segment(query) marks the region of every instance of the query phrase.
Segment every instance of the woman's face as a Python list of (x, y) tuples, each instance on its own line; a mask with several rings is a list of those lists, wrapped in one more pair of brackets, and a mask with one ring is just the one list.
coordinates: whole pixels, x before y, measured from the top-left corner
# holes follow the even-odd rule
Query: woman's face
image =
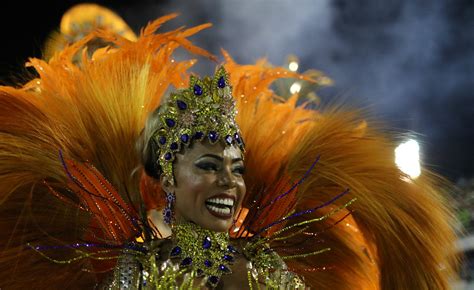
[(234, 219), (240, 208), (246, 189), (243, 177), (244, 168), (242, 152), (237, 146), (225, 146), (220, 143), (212, 145), (207, 143), (195, 142), (192, 147), (185, 149), (184, 154), (177, 154), (174, 168), (175, 184), (167, 188), (176, 194), (175, 212), (176, 218), (194, 222), (204, 228), (219, 232), (229, 231)]

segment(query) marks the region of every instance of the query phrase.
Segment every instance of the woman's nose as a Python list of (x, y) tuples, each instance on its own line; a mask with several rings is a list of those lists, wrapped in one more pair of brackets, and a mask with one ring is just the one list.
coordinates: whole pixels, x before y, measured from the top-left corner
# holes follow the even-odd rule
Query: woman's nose
[(219, 186), (223, 186), (231, 188), (236, 186), (236, 182), (235, 177), (232, 173), (232, 169), (230, 168), (224, 168), (219, 176), (218, 180), (218, 184)]

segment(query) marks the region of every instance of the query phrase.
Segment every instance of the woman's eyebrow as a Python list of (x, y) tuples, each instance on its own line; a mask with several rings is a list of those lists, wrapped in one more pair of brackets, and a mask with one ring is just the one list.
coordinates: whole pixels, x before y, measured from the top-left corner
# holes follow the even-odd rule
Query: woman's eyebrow
[(208, 157), (216, 159), (220, 161), (223, 161), (223, 158), (220, 156), (213, 154), (205, 154), (201, 156), (200, 155), (199, 159), (206, 157)]
[[(199, 159), (206, 157), (208, 157), (213, 158), (217, 160), (222, 161), (224, 160), (223, 157), (219, 156), (220, 155), (210, 154), (205, 154), (201, 156), (200, 155)], [(234, 158), (230, 161), (232, 161), (232, 163), (234, 163), (238, 162), (243, 161), (243, 158), (241, 157), (236, 157), (238, 158)]]

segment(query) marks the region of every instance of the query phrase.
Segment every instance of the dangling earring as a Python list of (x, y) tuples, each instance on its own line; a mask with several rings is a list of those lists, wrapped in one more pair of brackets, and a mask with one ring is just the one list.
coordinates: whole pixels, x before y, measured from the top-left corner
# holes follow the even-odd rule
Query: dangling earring
[(173, 220), (174, 220), (174, 214), (173, 209), (176, 198), (174, 193), (172, 192), (168, 193), (166, 193), (166, 205), (164, 209), (163, 210), (163, 214), (164, 222), (169, 225), (171, 225)]

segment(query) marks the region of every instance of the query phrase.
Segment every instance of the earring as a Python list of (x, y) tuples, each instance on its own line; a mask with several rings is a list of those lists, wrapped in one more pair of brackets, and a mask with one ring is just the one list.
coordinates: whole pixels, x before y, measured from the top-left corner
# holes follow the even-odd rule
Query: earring
[(172, 192), (170, 193), (166, 193), (166, 205), (164, 209), (163, 210), (163, 215), (164, 221), (166, 224), (171, 225), (171, 224), (174, 219), (174, 214), (173, 209), (176, 198), (174, 193)]

